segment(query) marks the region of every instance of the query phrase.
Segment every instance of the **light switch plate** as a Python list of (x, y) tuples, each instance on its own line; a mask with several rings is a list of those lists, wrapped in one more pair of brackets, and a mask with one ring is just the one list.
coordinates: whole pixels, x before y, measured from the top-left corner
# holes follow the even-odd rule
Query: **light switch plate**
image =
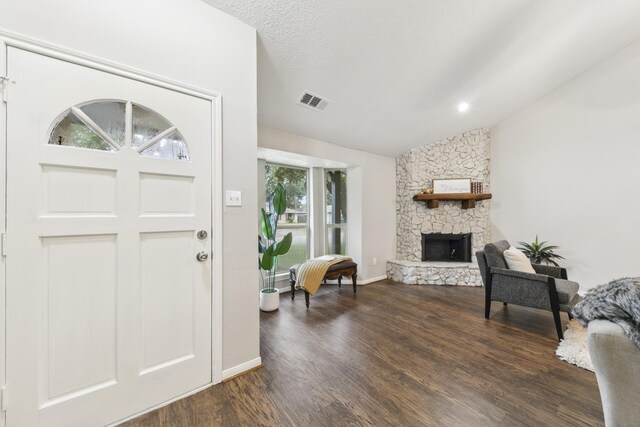
[(242, 206), (241, 195), (242, 197), (241, 191), (231, 191), (227, 190), (225, 196), (225, 202), (226, 206)]

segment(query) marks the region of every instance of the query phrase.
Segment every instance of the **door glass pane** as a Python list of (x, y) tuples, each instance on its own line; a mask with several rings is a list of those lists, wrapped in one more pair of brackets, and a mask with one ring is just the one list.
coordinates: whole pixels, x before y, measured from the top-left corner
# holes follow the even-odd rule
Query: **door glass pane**
[(133, 132), (132, 147), (139, 147), (162, 132), (170, 128), (171, 124), (165, 119), (155, 112), (139, 105), (133, 104), (132, 106), (133, 124)]
[(279, 218), (276, 236), (279, 242), (288, 232), (292, 232), (293, 239), (290, 251), (286, 254), (279, 257), (277, 271), (286, 273), (292, 265), (304, 262), (308, 259), (308, 202), (307, 198), (308, 170), (268, 164), (266, 164), (266, 173), (267, 205), (264, 209), (273, 213), (269, 199), (272, 195), (277, 184), (281, 183), (287, 192), (287, 208), (284, 214)]
[(141, 152), (141, 155), (150, 157), (154, 157), (162, 159), (179, 160), (189, 160), (189, 153), (185, 142), (181, 134), (176, 130), (160, 140), (148, 148)]
[(115, 149), (89, 128), (82, 122), (70, 111), (56, 126), (50, 135), (49, 144), (56, 145), (69, 146), (92, 149), (107, 151), (115, 151)]
[(125, 109), (126, 105), (124, 102), (108, 101), (101, 101), (88, 104), (79, 108), (116, 142), (124, 147), (125, 133)]

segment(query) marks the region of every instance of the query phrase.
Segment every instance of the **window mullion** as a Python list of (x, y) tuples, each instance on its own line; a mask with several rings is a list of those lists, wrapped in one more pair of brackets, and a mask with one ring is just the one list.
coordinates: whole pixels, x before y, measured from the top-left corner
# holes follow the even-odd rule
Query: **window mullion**
[(132, 147), (133, 133), (133, 120), (132, 103), (127, 101), (125, 109), (125, 145), (128, 149)]

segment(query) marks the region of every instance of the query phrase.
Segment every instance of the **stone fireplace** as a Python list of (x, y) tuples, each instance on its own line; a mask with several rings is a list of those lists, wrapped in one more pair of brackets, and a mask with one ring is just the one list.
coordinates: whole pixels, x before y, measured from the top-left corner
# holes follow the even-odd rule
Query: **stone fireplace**
[[(490, 241), (489, 200), (478, 201), (474, 209), (462, 209), (460, 201), (441, 201), (437, 208), (429, 209), (424, 201), (413, 201), (413, 196), (425, 188), (431, 187), (431, 180), (437, 178), (470, 178), (483, 183), (484, 192), (490, 192), (489, 162), (490, 158), (488, 129), (481, 128), (408, 151), (396, 159), (397, 187), (396, 205), (397, 217), (397, 240), (396, 259), (387, 262), (387, 278), (404, 283), (419, 284), (482, 286), (481, 279), (475, 258), (475, 252), (481, 249)], [(439, 259), (423, 261), (424, 250), (423, 235), (468, 235), (469, 250), (463, 251), (449, 243), (437, 250)], [(455, 250), (454, 259), (451, 252)]]

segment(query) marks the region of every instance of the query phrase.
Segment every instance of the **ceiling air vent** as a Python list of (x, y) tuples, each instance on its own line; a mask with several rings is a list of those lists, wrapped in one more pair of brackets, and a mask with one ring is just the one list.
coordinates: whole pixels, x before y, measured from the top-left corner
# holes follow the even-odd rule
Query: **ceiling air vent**
[(304, 91), (302, 95), (299, 100), (299, 104), (312, 109), (319, 111), (323, 111), (326, 107), (330, 101), (327, 99), (320, 96), (314, 94), (308, 91)]

